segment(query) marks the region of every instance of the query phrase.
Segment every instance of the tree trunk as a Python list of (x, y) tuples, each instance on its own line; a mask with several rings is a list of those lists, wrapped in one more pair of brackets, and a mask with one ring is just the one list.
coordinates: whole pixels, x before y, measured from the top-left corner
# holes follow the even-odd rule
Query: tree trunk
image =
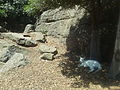
[(102, 13), (101, 15), (102, 11), (101, 7), (98, 1), (98, 7), (95, 7), (93, 4), (93, 9), (91, 13), (92, 26), (91, 30), (92, 28), (91, 32), (91, 36), (90, 49), (90, 59), (96, 60), (100, 61), (100, 42), (99, 29), (98, 27), (102, 19)]
[(90, 59), (97, 60), (99, 61), (100, 59), (100, 44), (99, 31), (98, 32), (96, 27), (95, 29), (92, 30), (91, 35), (90, 49)]
[(117, 30), (116, 39), (115, 45), (113, 58), (110, 69), (110, 73), (109, 74), (111, 78), (116, 78), (117, 75), (120, 74), (120, 6), (119, 9), (119, 15), (118, 26)]

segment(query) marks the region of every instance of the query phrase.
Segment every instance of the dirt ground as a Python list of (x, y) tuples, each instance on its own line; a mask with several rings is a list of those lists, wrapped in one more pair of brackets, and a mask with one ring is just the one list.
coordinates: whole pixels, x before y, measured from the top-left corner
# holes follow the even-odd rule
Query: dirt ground
[(49, 45), (54, 46), (58, 49), (58, 53), (54, 60), (52, 61), (41, 60), (39, 57), (40, 57), (39, 47), (40, 43), (37, 47), (31, 47), (27, 48), (30, 52), (27, 57), (28, 58), (30, 63), (26, 66), (17, 68), (6, 73), (1, 75), (0, 78), (0, 90), (120, 90), (120, 82), (108, 79), (107, 76), (106, 70), (102, 70), (102, 72), (99, 72), (95, 74), (90, 75), (87, 73), (82, 69), (77, 68), (77, 60), (74, 64), (73, 61), (69, 60), (71, 58), (67, 56), (64, 55), (67, 53), (66, 48), (65, 46), (58, 42), (58, 40), (51, 37), (46, 38), (48, 39), (48, 43), (45, 43)]

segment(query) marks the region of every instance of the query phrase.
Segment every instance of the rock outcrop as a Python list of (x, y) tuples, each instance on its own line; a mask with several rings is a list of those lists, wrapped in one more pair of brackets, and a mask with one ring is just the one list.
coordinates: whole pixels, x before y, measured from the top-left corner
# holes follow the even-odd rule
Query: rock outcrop
[(30, 47), (36, 46), (37, 45), (36, 41), (35, 41), (28, 35), (24, 35), (21, 33), (2, 33), (1, 36), (4, 36), (2, 37), (7, 38), (13, 41), (14, 41), (19, 45)]
[(24, 66), (27, 64), (26, 58), (25, 58), (23, 54), (19, 53), (15, 53), (2, 67), (0, 70), (0, 73), (3, 73), (17, 67)]
[(27, 55), (30, 53), (29, 50), (26, 49), (21, 47), (13, 42), (9, 40), (4, 39), (0, 39), (0, 73), (3, 73), (17, 67), (26, 65), (28, 62), (26, 56)]
[(39, 19), (35, 29), (36, 32), (41, 32), (45, 34), (54, 36), (55, 37), (60, 38), (61, 41), (65, 41), (65, 38), (67, 38), (71, 31), (70, 31), (74, 25), (75, 26), (78, 22), (78, 20), (80, 20), (84, 15), (85, 10), (83, 9), (78, 9), (79, 7), (77, 6), (73, 9), (64, 9), (61, 7), (58, 8), (53, 10), (49, 10), (44, 12), (43, 13), (40, 17), (40, 19)]
[(23, 49), (18, 47), (19, 46), (12, 45), (8, 45), (10, 46), (4, 47), (5, 48), (1, 49), (0, 56), (0, 62), (6, 62), (16, 53), (21, 53), (26, 54), (28, 52)]
[(84, 48), (83, 49), (80, 47), (87, 47), (87, 50), (89, 44), (85, 42), (88, 42), (90, 38), (89, 39), (89, 34), (88, 36), (91, 26), (90, 28), (89, 15), (88, 13), (84, 13), (86, 12), (85, 9), (80, 8), (79, 6), (75, 6), (74, 8), (70, 9), (71, 8), (64, 9), (61, 7), (60, 7), (56, 9), (54, 9), (48, 10), (42, 13), (40, 17), (36, 23), (35, 32), (41, 32), (49, 36), (52, 36), (59, 39), (59, 42), (62, 43), (67, 46), (67, 49), (72, 52), (77, 51), (81, 53), (82, 53), (82, 52)]

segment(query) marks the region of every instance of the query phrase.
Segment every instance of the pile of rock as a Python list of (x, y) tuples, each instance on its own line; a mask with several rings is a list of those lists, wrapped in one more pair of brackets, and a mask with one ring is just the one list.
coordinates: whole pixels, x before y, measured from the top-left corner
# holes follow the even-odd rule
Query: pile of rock
[(44, 45), (40, 45), (39, 49), (42, 54), (40, 57), (42, 59), (49, 60), (53, 60), (55, 55), (57, 54), (57, 49), (54, 47), (53, 47), (43, 44)]
[[(41, 54), (40, 59), (49, 60), (53, 60), (55, 55), (57, 54), (57, 49), (55, 47), (49, 46), (45, 44), (41, 44), (39, 48), (40, 52), (42, 55)], [(24, 32), (24, 34), (28, 34), (33, 37), (33, 40), (37, 41), (35, 42), (39, 42), (43, 43), (47, 42), (45, 36), (46, 36), (45, 32), (43, 35), (43, 32), (35, 32), (34, 27), (35, 26), (31, 24), (27, 24), (29, 25), (26, 25)]]

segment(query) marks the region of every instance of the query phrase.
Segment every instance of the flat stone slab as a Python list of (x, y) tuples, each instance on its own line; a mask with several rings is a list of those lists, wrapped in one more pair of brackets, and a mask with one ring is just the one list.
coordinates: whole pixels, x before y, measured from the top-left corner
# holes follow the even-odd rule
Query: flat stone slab
[(34, 40), (38, 42), (44, 42), (42, 43), (46, 42), (45, 34), (44, 34), (40, 32), (32, 32), (28, 34), (32, 35)]
[(27, 37), (25, 36), (21, 33), (2, 33), (1, 35), (5, 38), (7, 38), (15, 42), (19, 45), (30, 47), (36, 46), (37, 45), (36, 41), (32, 40), (32, 37)]
[(54, 47), (45, 45), (46, 44), (42, 44), (41, 46), (40, 44), (39, 50), (40, 48), (40, 52), (45, 53), (56, 53), (57, 51), (58, 50)]
[(43, 53), (40, 57), (41, 59), (48, 60), (53, 60), (54, 58), (54, 54), (50, 53)]

